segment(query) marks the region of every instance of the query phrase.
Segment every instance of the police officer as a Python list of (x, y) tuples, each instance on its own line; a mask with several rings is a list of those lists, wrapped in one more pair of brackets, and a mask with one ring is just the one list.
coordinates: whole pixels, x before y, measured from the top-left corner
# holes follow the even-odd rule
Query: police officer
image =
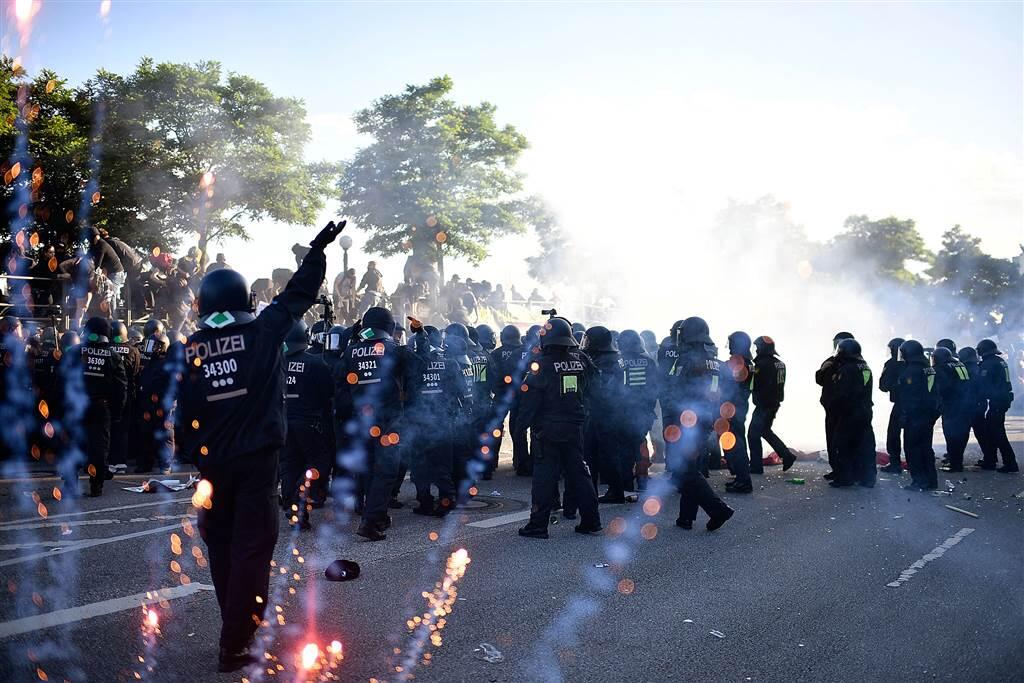
[[(670, 336), (663, 339), (658, 349), (657, 360), (659, 376), (659, 404), (662, 416), (663, 440), (671, 430), (674, 434), (679, 427), (680, 411), (677, 406), (678, 400), (676, 396), (678, 385), (673, 379), (679, 354), (679, 346), (678, 333), (683, 321), (678, 319), (670, 328)], [(668, 449), (668, 442), (666, 439), (666, 468), (671, 472), (672, 464), (667, 456)]]
[[(635, 467), (636, 484), (639, 491), (646, 491), (651, 458), (646, 443), (646, 435), (652, 429), (658, 393), (658, 377), (656, 361), (646, 351), (641, 337), (635, 330), (627, 329), (620, 334), (618, 343), (624, 368), (624, 422), (625, 427), (623, 464), (628, 467)], [(628, 480), (635, 473), (624, 472), (623, 479)]]
[(158, 319), (150, 319), (145, 324), (143, 328), (143, 342), (140, 348), (140, 372), (144, 369), (150, 358), (147, 348), (156, 349), (156, 345), (147, 344), (148, 340), (154, 339), (158, 336), (167, 334), (163, 322)]
[(395, 483), (398, 479), (401, 457), (399, 446), (404, 385), (411, 364), (416, 362), (412, 349), (395, 343), (392, 334), (395, 328), (395, 322), (390, 311), (381, 307), (371, 307), (366, 312), (335, 370), (335, 381), (348, 387), (351, 406), (353, 445), (366, 455), (362, 458), (362, 521), (356, 533), (371, 542), (386, 539), (385, 531), (390, 525), (387, 509)]
[(287, 420), (287, 436), (281, 464), (282, 496), (286, 517), (302, 530), (310, 529), (309, 513), (315, 501), (322, 501), (326, 497), (325, 486), (333, 457), (333, 408), (334, 386), (329, 366), (324, 361), (321, 353), (313, 353), (308, 345), (306, 324), (297, 319), (285, 339), (285, 404)]
[(483, 348), (484, 351), (489, 354), (494, 351), (497, 345), (496, 342), (494, 330), (487, 324), (479, 324), (476, 328), (479, 343)]
[(824, 475), (824, 479), (831, 480), (834, 476), (836, 465), (835, 455), (836, 453), (833, 438), (836, 424), (840, 416), (830, 411), (826, 406), (834, 402), (828, 392), (835, 386), (831, 380), (837, 361), (835, 354), (840, 340), (855, 338), (851, 333), (843, 331), (833, 336), (833, 355), (825, 359), (819, 369), (815, 374), (816, 383), (822, 387), (820, 402), (825, 409), (825, 424), (826, 450), (831, 471)]
[[(419, 330), (414, 327), (413, 349), (420, 362), (412, 369), (407, 388), (404, 428), (408, 435), (408, 443), (416, 445), (410, 460), (412, 480), (416, 490), (417, 505), (413, 510), (414, 514), (443, 517), (455, 508), (457, 493), (453, 479), (453, 427), (468, 411), (462, 403), (467, 386), (461, 367), (442, 354), (440, 334), (436, 328), (430, 327)], [(437, 499), (434, 498), (432, 487), (437, 489)]]
[(88, 320), (85, 326), (85, 339), (83, 343), (64, 354), (61, 361), (65, 390), (65, 420), (69, 420), (69, 415), (78, 402), (78, 398), (70, 393), (75, 383), (69, 383), (69, 378), (76, 375), (81, 378), (87, 399), (84, 414), (81, 418), (84, 429), (90, 497), (101, 496), (104, 480), (112, 478), (107, 465), (111, 442), (111, 424), (120, 420), (124, 409), (128, 389), (126, 371), (118, 355), (112, 350), (110, 342), (110, 324), (105, 318), (93, 317)]
[(917, 340), (907, 340), (900, 346), (900, 355), (905, 364), (905, 368), (899, 379), (897, 400), (901, 413), (901, 422), (904, 432), (904, 446), (912, 482), (902, 488), (910, 490), (933, 490), (937, 488), (937, 475), (932, 444), (934, 425), (940, 414), (940, 396), (935, 384), (935, 370), (929, 366), (922, 345)]
[(210, 496), (210, 506), (199, 509), (199, 530), (208, 548), (211, 573), (223, 621), (220, 637), (219, 671), (234, 671), (256, 660), (248, 651), (250, 641), (263, 616), (268, 601), (269, 565), (278, 534), (277, 476), (279, 451), (285, 444), (285, 383), (283, 343), (295, 320), (302, 317), (313, 303), (326, 274), (325, 247), (335, 239), (346, 223), (330, 223), (311, 241), (311, 249), (283, 291), (256, 317), (250, 309), (248, 284), (238, 272), (224, 268), (208, 274), (200, 285), (198, 300), (198, 330), (188, 338), (184, 350), (185, 370), (181, 380), (174, 436), (182, 460), (196, 464), (206, 484), (200, 484)]
[(482, 466), (475, 457), (478, 447), (478, 434), (474, 424), (475, 416), (475, 382), (473, 362), (469, 355), (468, 333), (460, 323), (452, 323), (445, 330), (443, 351), (446, 359), (462, 376), (462, 385), (460, 385), (460, 404), (462, 409), (452, 423), (453, 435), (453, 464), (452, 477), (460, 497), (466, 496), (473, 480)]
[(736, 493), (751, 493), (753, 489), (750, 474), (754, 464), (749, 458), (748, 453), (746, 431), (746, 417), (748, 412), (754, 369), (751, 353), (751, 339), (745, 332), (735, 331), (728, 338), (729, 359), (720, 377), (722, 405), (716, 424), (722, 425), (721, 432), (729, 431), (736, 440), (730, 448), (725, 448), (725, 456), (735, 479), (726, 484), (726, 490)]
[[(625, 502), (625, 490), (633, 491), (632, 454), (627, 449), (625, 438), (626, 425), (623, 420), (624, 384), (624, 364), (609, 330), (602, 326), (593, 326), (586, 331), (582, 349), (598, 370), (588, 396), (588, 417), (585, 430), (584, 457), (597, 484), (599, 479), (608, 485), (607, 491), (598, 498), (599, 503), (621, 504)], [(627, 460), (629, 473), (627, 480), (624, 472)]]
[(932, 365), (936, 373), (936, 380), (941, 401), (941, 418), (943, 435), (946, 442), (946, 462), (941, 469), (947, 472), (962, 472), (964, 452), (969, 438), (970, 428), (971, 400), (970, 377), (966, 366), (940, 341), (931, 357)]
[(473, 367), (474, 383), (473, 419), (472, 425), (475, 433), (474, 446), (474, 458), (482, 464), (481, 476), (482, 480), (491, 480), (497, 464), (498, 453), (494, 448), (495, 443), (494, 430), (500, 427), (494, 416), (491, 391), (492, 387), (491, 379), (494, 374), (490, 356), (487, 351), (480, 343), (479, 333), (476, 328), (470, 327), (466, 329), (469, 336), (469, 356)]
[(351, 336), (351, 329), (341, 325), (335, 325), (330, 328), (325, 336), (323, 359), (329, 367), (334, 386), (333, 410), (334, 418), (333, 428), (335, 452), (330, 473), (327, 478), (330, 482), (333, 497), (347, 510), (361, 512), (361, 502), (357, 504), (358, 495), (359, 473), (351, 466), (357, 458), (351, 447), (351, 437), (347, 430), (352, 420), (351, 395), (343, 376), (339, 371), (339, 367), (343, 361), (343, 354), (349, 343)]
[(957, 355), (966, 368), (969, 376), (969, 420), (970, 426), (983, 454), (985, 451), (985, 415), (988, 403), (981, 386), (980, 360), (975, 347), (967, 346), (958, 350)]
[[(1005, 416), (1014, 399), (1008, 364), (1001, 356), (995, 342), (989, 339), (984, 339), (977, 344), (976, 349), (980, 358), (980, 386), (983, 396), (988, 403), (984, 424), (985, 434), (983, 458), (977, 465), (983, 469), (995, 469), (1002, 473), (1017, 473), (1019, 468), (1005, 430)], [(997, 453), (1001, 455), (1003, 465), (997, 469)]]
[(901, 429), (900, 418), (901, 412), (896, 402), (898, 394), (897, 390), (900, 377), (905, 368), (905, 364), (899, 357), (899, 349), (905, 340), (901, 338), (893, 338), (888, 343), (890, 357), (885, 363), (879, 379), (879, 389), (889, 394), (889, 398), (892, 405), (888, 421), (887, 430), (886, 448), (889, 458), (889, 464), (881, 469), (888, 473), (901, 475), (903, 471), (900, 460), (901, 456)]
[(863, 359), (861, 345), (854, 339), (843, 339), (838, 343), (828, 392), (831, 402), (825, 409), (836, 416), (833, 435), (837, 465), (830, 487), (846, 487), (858, 483), (867, 488), (875, 485), (874, 438), (871, 426), (873, 404), (871, 395), (873, 386), (871, 370)]
[[(513, 464), (517, 476), (532, 476), (533, 466), (530, 442), (527, 435), (528, 427), (518, 418), (518, 414), (510, 414), (510, 428), (513, 446)], [(523, 337), (520, 361), (519, 365), (522, 369), (517, 377), (513, 377), (513, 383), (523, 377), (528, 367), (539, 355), (541, 350), (539, 342), (541, 326), (537, 325), (532, 325)], [(513, 404), (513, 413), (517, 413), (517, 405)]]
[(326, 335), (331, 326), (323, 318), (315, 321), (309, 329), (308, 337), (309, 341), (308, 346), (308, 350), (315, 355), (323, 355)]
[(162, 469), (169, 465), (174, 450), (172, 413), (174, 398), (172, 390), (178, 369), (174, 367), (173, 359), (168, 359), (169, 340), (161, 330), (144, 340), (140, 354), (147, 359), (138, 376), (138, 392), (134, 416), (135, 423), (133, 431), (138, 444), (135, 473), (150, 473), (156, 463)]
[(699, 317), (690, 317), (681, 322), (677, 330), (678, 355), (671, 381), (676, 385), (672, 400), (681, 413), (675, 419), (679, 426), (670, 434), (666, 427), (667, 459), (677, 482), (680, 494), (680, 509), (676, 524), (683, 529), (691, 529), (700, 507), (709, 517), (706, 527), (710, 532), (719, 528), (735, 513), (714, 492), (701, 472), (703, 460), (707, 457), (715, 419), (719, 418), (720, 396), (720, 363), (716, 358), (717, 350), (711, 339), (707, 323)]
[(936, 350), (939, 348), (947, 348), (955, 358), (957, 351), (957, 346), (955, 342), (951, 339), (947, 338), (943, 338), (936, 342), (935, 349)]
[(759, 474), (763, 472), (763, 461), (761, 439), (766, 440), (782, 459), (783, 471), (788, 471), (797, 460), (782, 440), (771, 430), (785, 396), (786, 366), (777, 353), (774, 341), (770, 336), (760, 336), (754, 342), (756, 351), (752, 381), (752, 394), (755, 407), (748, 432), (751, 471)]
[[(518, 415), (518, 405), (519, 387), (525, 372), (525, 361), (523, 357), (523, 349), (519, 329), (513, 325), (507, 325), (501, 330), (500, 337), (501, 346), (490, 353), (492, 363), (491, 390), (493, 396), (494, 416), (500, 430), (507, 414), (509, 423), (508, 431), (515, 435), (515, 422)], [(522, 470), (526, 471), (528, 456), (528, 448), (526, 444), (520, 444), (518, 451), (513, 440), (513, 468), (517, 474)], [(493, 446), (496, 459), (501, 450), (502, 436), (499, 436)]]
[(574, 528), (577, 533), (595, 535), (602, 531), (596, 492), (590, 473), (583, 459), (583, 434), (586, 411), (587, 394), (597, 371), (587, 356), (577, 349), (570, 325), (564, 318), (551, 318), (545, 325), (545, 334), (540, 337), (541, 353), (532, 363), (521, 390), (521, 407), (520, 418), (531, 431), (534, 454), (531, 513), (529, 522), (517, 532), (520, 536), (547, 539), (550, 514), (557, 503), (559, 475), (566, 477), (567, 496), (573, 497), (580, 512), (581, 523)]
[(108, 465), (112, 471), (123, 471), (126, 467), (129, 442), (134, 436), (131, 430), (137, 397), (138, 379), (141, 369), (141, 355), (139, 349), (129, 343), (127, 326), (122, 321), (111, 321), (112, 344), (110, 348), (119, 356), (126, 373), (127, 389), (125, 406), (120, 418), (112, 421), (111, 447)]

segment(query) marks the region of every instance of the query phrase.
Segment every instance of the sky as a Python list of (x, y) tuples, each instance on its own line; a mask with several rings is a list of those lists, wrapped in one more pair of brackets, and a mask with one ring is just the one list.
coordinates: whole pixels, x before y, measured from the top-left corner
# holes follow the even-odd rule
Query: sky
[[(784, 201), (814, 240), (831, 237), (849, 214), (914, 217), (930, 247), (938, 248), (942, 232), (956, 223), (982, 238), (985, 249), (998, 256), (1015, 257), (1024, 238), (1022, 3), (762, 3), (206, 2), (17, 0), (35, 3), (29, 35), (12, 19), (16, 0), (3, 0), (0, 48), (19, 57), (31, 73), (45, 66), (78, 83), (102, 68), (126, 74), (146, 55), (158, 61), (215, 60), (264, 82), (277, 94), (303, 98), (314, 132), (308, 158), (345, 159), (361, 144), (349, 117), (377, 97), (446, 73), (454, 79), (458, 101), (495, 103), (500, 122), (514, 124), (532, 143), (521, 162), (528, 188), (550, 202), (571, 236), (611, 259), (628, 259), (649, 247), (683, 239), (687, 229), (704, 227), (728, 199), (749, 200), (769, 193)], [(290, 244), (310, 238), (314, 229), (260, 224), (252, 228), (253, 243), (219, 245), (250, 279), (291, 263)], [(501, 240), (480, 270), (451, 264), (447, 271), (489, 276), (492, 281), (526, 281), (522, 258), (535, 251), (531, 237)], [(365, 235), (354, 229), (353, 265), (362, 268)], [(384, 273), (392, 287), (399, 275), (397, 261), (388, 261)], [(331, 253), (332, 272), (340, 267), (340, 256)], [(337, 211), (329, 205), (322, 223)]]

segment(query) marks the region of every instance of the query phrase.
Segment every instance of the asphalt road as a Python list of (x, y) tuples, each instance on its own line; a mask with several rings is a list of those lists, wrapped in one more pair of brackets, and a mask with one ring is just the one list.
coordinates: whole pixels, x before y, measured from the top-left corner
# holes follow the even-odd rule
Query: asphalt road
[[(738, 514), (718, 532), (676, 529), (677, 495), (660, 496), (655, 503), (601, 507), (607, 534), (601, 538), (576, 535), (567, 520), (552, 527), (549, 541), (519, 538), (515, 533), (529, 504), (529, 480), (511, 476), (506, 461), (492, 482), (481, 482), (478, 499), (444, 523), (397, 510), (386, 542), (353, 541), (354, 523), (317, 510), (314, 531), (298, 534), (282, 526), (265, 638), (267, 657), (258, 671), (243, 672), (249, 680), (398, 680), (410, 674), (420, 681), (647, 681), (692, 680), (757, 681), (1021, 681), (1020, 643), (1024, 642), (1024, 477), (977, 471), (949, 477), (956, 489), (948, 496), (903, 492), (898, 479), (883, 474), (876, 489), (830, 490), (820, 478), (826, 466), (803, 461), (784, 475), (777, 466), (755, 481), (755, 495), (726, 497)], [(0, 481), (0, 681), (239, 681), (243, 676), (215, 674), (219, 614), (188, 494), (131, 494), (109, 484), (102, 499), (53, 501), (54, 478), (38, 472), (26, 479)], [(352, 582), (332, 583), (322, 579), (325, 564), (342, 557), (358, 561), (363, 574)], [(342, 654), (325, 652), (312, 670), (302, 671), (298, 654), (308, 642), (325, 649), (337, 639)], [(469, 563), (453, 561), (455, 579), (445, 581), (447, 560), (464, 547)], [(1011, 437), (1019, 456), (1024, 456), (1023, 424), (1017, 420)], [(148, 625), (142, 602), (151, 599), (158, 626)], [(427, 613), (436, 631), (412, 621)], [(720, 490), (726, 473), (712, 473), (712, 484)], [(119, 477), (122, 487), (139, 483), (140, 477)], [(947, 504), (977, 514), (976, 518), (946, 508)], [(794, 476), (806, 478), (805, 486), (785, 482)]]

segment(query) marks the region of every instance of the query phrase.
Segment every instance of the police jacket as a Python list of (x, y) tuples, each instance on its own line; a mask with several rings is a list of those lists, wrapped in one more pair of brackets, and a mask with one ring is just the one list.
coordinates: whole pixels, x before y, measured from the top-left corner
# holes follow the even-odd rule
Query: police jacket
[(138, 392), (134, 410), (139, 424), (144, 430), (158, 431), (171, 416), (174, 399), (173, 391), (176, 387), (176, 379), (177, 369), (172, 355), (151, 355), (138, 377)]
[(628, 418), (633, 429), (649, 430), (655, 417), (654, 409), (658, 399), (659, 383), (659, 376), (656, 361), (645, 353), (625, 351), (620, 354), (624, 368), (623, 383), (624, 404), (629, 414)]
[(621, 422), (624, 398), (624, 364), (618, 351), (609, 350), (596, 352), (584, 351), (599, 372), (590, 388), (588, 406), (591, 418), (600, 426), (619, 426)]
[(717, 357), (717, 349), (711, 344), (694, 343), (683, 345), (679, 350), (679, 355), (675, 363), (675, 371), (671, 380), (674, 386), (673, 398), (677, 401), (676, 408), (681, 412), (694, 411), (704, 428), (710, 428), (714, 420), (718, 417), (721, 400), (721, 389), (720, 384), (721, 364)]
[(531, 363), (530, 369), (521, 388), (519, 420), (536, 434), (555, 441), (565, 441), (578, 438), (579, 431), (586, 419), (586, 405), (588, 396), (598, 372), (588, 356), (574, 348), (553, 346), (542, 350), (536, 360)]
[(312, 248), (284, 290), (251, 323), (199, 330), (187, 339), (184, 350), (185, 365), (176, 413), (175, 437), (181, 460), (198, 464), (200, 469), (232, 461), (258, 451), (276, 450), (284, 446), (286, 430), (284, 398), (285, 386), (283, 343), (296, 318), (301, 317), (313, 303), (325, 274), (326, 262), (322, 248)]
[(773, 354), (763, 354), (755, 357), (752, 379), (752, 393), (754, 405), (769, 409), (778, 409), (784, 399), (784, 391), (786, 380), (786, 365), (779, 357)]
[(489, 417), (491, 413), (492, 378), (495, 374), (489, 354), (479, 344), (472, 344), (469, 349), (469, 357), (472, 363), (473, 373), (473, 384), (474, 400), (473, 411), (478, 419)]
[(751, 395), (754, 373), (754, 364), (751, 359), (737, 354), (732, 354), (721, 369), (721, 399), (723, 404), (727, 402), (737, 406), (738, 412), (745, 411)]
[(141, 353), (137, 348), (127, 343), (113, 343), (110, 348), (120, 357), (125, 369), (127, 382), (127, 400), (129, 405), (133, 404), (137, 394), (138, 380), (141, 369)]
[(850, 424), (871, 424), (873, 400), (872, 402), (873, 380), (872, 371), (862, 358), (838, 357), (833, 365), (827, 392), (830, 402), (825, 406), (826, 410), (838, 416), (841, 423)]
[(416, 354), (419, 361), (409, 374), (405, 412), (406, 422), (416, 428), (430, 430), (447, 431), (453, 423), (461, 420), (468, 410), (463, 404), (466, 388), (462, 367), (451, 359), (447, 358), (437, 349), (426, 349)]
[(879, 389), (884, 392), (888, 393), (890, 401), (895, 403), (898, 395), (897, 388), (900, 376), (907, 366), (902, 360), (890, 358), (885, 363), (879, 379)]
[(827, 412), (830, 411), (829, 405), (832, 403), (834, 398), (831, 393), (835, 388), (832, 378), (839, 360), (834, 356), (829, 356), (822, 364), (815, 374), (815, 379), (817, 384), (822, 387), (820, 402)]
[[(106, 341), (84, 343), (70, 349), (61, 357), (62, 372), (79, 371), (84, 382), (84, 388), (90, 404), (104, 404), (109, 411), (112, 420), (120, 419), (125, 406), (128, 392), (126, 371), (120, 358)], [(71, 397), (65, 395), (66, 400)]]
[(981, 385), (981, 372), (979, 363), (976, 362), (964, 363), (969, 376), (967, 404), (972, 415), (984, 415), (987, 409), (988, 402), (984, 395)]
[(390, 335), (382, 331), (365, 328), (349, 344), (335, 368), (335, 384), (340, 387), (347, 387), (348, 399), (353, 416), (365, 418), (382, 430), (393, 428), (402, 414), (402, 403), (409, 369), (417, 362), (410, 347), (396, 344)]
[(1002, 357), (993, 353), (983, 357), (979, 363), (980, 375), (980, 387), (984, 398), (988, 400), (990, 408), (999, 411), (1004, 411), (1008, 410), (1014, 398), (1008, 365)]
[(942, 414), (946, 416), (961, 416), (970, 414), (973, 397), (969, 372), (963, 363), (955, 358), (948, 363), (939, 364), (934, 367), (938, 389), (940, 395)]
[(679, 349), (675, 345), (663, 343), (658, 349), (657, 364), (659, 379), (659, 398), (661, 410), (666, 425), (678, 421), (680, 411), (675, 409), (678, 402), (676, 382), (674, 380), (679, 353)]
[(318, 424), (324, 429), (333, 424), (334, 383), (329, 367), (320, 354), (313, 354), (306, 350), (286, 355), (285, 360), (286, 365), (285, 404), (288, 423), (309, 425)]
[(941, 412), (941, 401), (939, 392), (935, 385), (935, 373), (934, 369), (926, 365), (926, 360), (907, 361), (904, 371), (900, 376), (898, 388), (897, 403), (904, 424), (934, 423)]
[(524, 350), (522, 345), (503, 345), (490, 352), (491, 364), (491, 391), (495, 401), (504, 403), (503, 409), (507, 410), (518, 397), (519, 389), (526, 372), (526, 362), (523, 355)]

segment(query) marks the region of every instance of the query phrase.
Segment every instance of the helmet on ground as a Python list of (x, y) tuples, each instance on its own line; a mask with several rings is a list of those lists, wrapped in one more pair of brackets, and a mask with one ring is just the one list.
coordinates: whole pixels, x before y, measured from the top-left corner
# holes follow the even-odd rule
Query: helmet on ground
[(576, 347), (577, 343), (573, 335), (572, 328), (569, 322), (562, 318), (552, 318), (544, 325), (544, 334), (540, 337), (540, 341), (542, 348), (559, 346), (564, 347)]
[(923, 346), (917, 340), (907, 340), (900, 346), (900, 356), (905, 361), (923, 361), (925, 358)]
[(246, 324), (255, 320), (255, 316), (250, 309), (249, 288), (245, 279), (239, 272), (226, 268), (222, 268), (207, 274), (201, 281), (198, 296), (198, 314), (200, 327), (217, 329), (234, 325)]

